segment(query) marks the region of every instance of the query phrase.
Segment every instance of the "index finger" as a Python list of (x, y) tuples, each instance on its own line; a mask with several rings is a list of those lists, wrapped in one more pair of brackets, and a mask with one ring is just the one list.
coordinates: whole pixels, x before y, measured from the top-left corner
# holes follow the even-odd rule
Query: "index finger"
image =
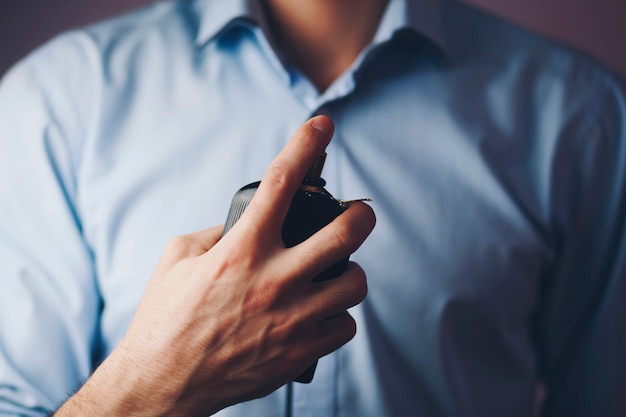
[(272, 162), (261, 181), (259, 187), (241, 219), (240, 222), (249, 223), (245, 226), (261, 232), (275, 232), (279, 238), (282, 226), (293, 197), (305, 176), (308, 169), (324, 150), (330, 141), (334, 130), (334, 124), (328, 116), (320, 115), (310, 119), (297, 130), (283, 149)]

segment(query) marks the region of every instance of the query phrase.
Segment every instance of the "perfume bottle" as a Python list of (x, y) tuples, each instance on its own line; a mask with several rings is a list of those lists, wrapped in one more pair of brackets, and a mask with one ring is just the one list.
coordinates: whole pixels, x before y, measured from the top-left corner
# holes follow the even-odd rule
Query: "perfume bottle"
[[(335, 199), (324, 187), (326, 183), (321, 174), (327, 153), (323, 153), (310, 168), (294, 196), (282, 227), (282, 237), (285, 247), (291, 247), (297, 245), (331, 222), (344, 211), (347, 206), (346, 202)], [(241, 216), (253, 197), (260, 183), (256, 181), (243, 187), (234, 195), (224, 229), (224, 235), (230, 229)], [(312, 280), (316, 282), (332, 279), (344, 272), (348, 263), (348, 257), (327, 268), (327, 269)], [(317, 362), (294, 380), (303, 383), (309, 383), (313, 378)]]

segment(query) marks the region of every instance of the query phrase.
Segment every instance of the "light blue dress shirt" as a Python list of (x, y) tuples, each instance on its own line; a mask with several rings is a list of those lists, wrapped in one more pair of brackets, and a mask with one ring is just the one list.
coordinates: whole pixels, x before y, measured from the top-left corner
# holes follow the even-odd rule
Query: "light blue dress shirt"
[[(319, 94), (309, 80), (275, 53), (243, 0), (162, 2), (129, 15), (60, 36), (26, 58), (5, 77), (0, 87), (0, 416), (43, 416), (55, 409), (120, 341), (166, 243), (173, 237), (224, 222), (232, 194), (243, 185), (261, 178), (269, 163), (300, 124), (321, 108), (335, 119), (336, 128), (324, 174), (329, 190), (339, 198), (372, 197), (378, 221), (375, 231), (353, 258), (368, 272), (369, 296), (353, 311), (359, 332), (348, 345), (321, 359), (313, 383), (293, 385), (293, 417), (476, 416), (626, 416), (626, 208), (626, 102), (620, 81), (585, 58), (456, 2), (391, 0), (372, 44), (328, 90)], [(286, 389), (221, 411), (218, 416), (276, 417), (285, 415)]]

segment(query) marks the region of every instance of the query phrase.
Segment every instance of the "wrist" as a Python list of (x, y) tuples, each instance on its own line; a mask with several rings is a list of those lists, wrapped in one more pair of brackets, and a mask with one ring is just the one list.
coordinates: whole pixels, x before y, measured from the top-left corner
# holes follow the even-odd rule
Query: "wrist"
[(157, 382), (153, 375), (143, 369), (126, 356), (122, 349), (116, 349), (95, 371), (79, 390), (63, 404), (61, 408), (55, 413), (53, 417), (70, 417), (86, 415), (95, 415), (111, 417), (156, 417), (168, 415), (173, 415), (167, 411), (173, 408), (175, 393), (168, 393), (163, 389), (158, 389)]

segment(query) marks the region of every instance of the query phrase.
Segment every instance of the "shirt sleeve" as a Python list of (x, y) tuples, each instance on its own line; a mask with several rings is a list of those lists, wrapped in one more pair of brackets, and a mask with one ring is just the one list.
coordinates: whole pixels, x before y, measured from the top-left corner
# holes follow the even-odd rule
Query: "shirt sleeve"
[(80, 168), (80, 144), (87, 131), (84, 114), (88, 112), (92, 91), (86, 70), (90, 58), (79, 37), (55, 40), (15, 67), (5, 76), (0, 85), (0, 416), (36, 416), (49, 415), (70, 395), (91, 372), (93, 351), (97, 338), (100, 301), (94, 276), (90, 252), (82, 237), (79, 211), (75, 204), (79, 188), (77, 173)]
[(571, 124), (563, 127), (563, 142), (557, 158), (553, 184), (554, 205), (553, 218), (557, 237), (558, 259), (553, 271), (545, 281), (539, 310), (536, 317), (535, 333), (540, 353), (540, 369), (546, 386), (543, 417), (568, 416), (626, 416), (626, 396), (623, 391), (626, 386), (626, 105), (623, 86), (611, 79), (605, 79), (602, 87), (588, 85), (598, 91)]

